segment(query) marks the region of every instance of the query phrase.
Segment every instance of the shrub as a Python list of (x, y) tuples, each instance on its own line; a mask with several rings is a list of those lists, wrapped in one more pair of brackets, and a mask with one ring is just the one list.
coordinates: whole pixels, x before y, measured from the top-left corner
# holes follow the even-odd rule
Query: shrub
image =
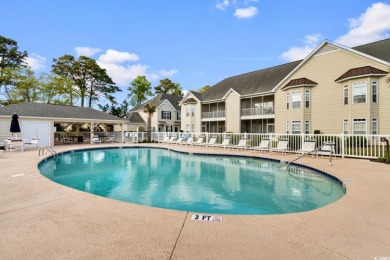
[(347, 138), (346, 137), (345, 143), (347, 146), (358, 147), (366, 147), (367, 145), (367, 138), (364, 136), (351, 136)]

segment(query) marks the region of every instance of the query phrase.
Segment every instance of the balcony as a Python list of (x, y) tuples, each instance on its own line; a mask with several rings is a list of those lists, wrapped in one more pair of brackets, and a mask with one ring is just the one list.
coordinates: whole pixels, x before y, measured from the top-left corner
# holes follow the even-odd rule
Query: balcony
[(225, 111), (223, 110), (219, 111), (207, 112), (202, 112), (202, 121), (206, 121), (221, 120), (225, 120)]
[(273, 118), (274, 116), (274, 107), (262, 107), (258, 108), (249, 108), (241, 109), (241, 117), (244, 118), (250, 119), (253, 118)]

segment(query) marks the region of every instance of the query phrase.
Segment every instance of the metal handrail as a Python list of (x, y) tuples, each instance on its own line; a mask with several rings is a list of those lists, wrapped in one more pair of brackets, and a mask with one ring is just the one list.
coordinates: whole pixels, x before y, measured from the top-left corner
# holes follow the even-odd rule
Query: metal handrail
[[(322, 147), (327, 146), (332, 146), (335, 144), (332, 142), (324, 142), (324, 144), (317, 148), (313, 150), (303, 154), (299, 156), (295, 159), (287, 163), (286, 168), (288, 170), (291, 163), (292, 163), (304, 157), (305, 156), (314, 152), (318, 152)], [(330, 149), (330, 155), (329, 166), (332, 166), (332, 161), (333, 149), (334, 148)]]
[[(44, 151), (45, 149), (49, 151), (54, 157), (57, 157), (58, 155), (56, 151), (50, 147), (48, 146), (46, 146), (41, 148), (40, 147), (38, 156), (44, 155)], [(42, 151), (42, 155), (41, 153)]]

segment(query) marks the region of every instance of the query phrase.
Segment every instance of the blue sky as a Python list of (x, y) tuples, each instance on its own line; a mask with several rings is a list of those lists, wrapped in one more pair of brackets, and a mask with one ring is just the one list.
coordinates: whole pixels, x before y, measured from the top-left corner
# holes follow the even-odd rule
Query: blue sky
[(27, 50), (30, 56), (28, 62), (37, 73), (50, 71), (52, 58), (57, 58), (65, 54), (89, 56), (97, 60), (123, 91), (117, 98), (120, 103), (128, 95), (127, 88), (137, 75), (146, 75), (155, 87), (160, 79), (168, 78), (181, 84), (184, 90), (195, 90), (207, 85), (213, 85), (228, 77), (285, 63), (302, 58), (325, 39), (352, 47), (390, 37), (390, 1), (346, 0), (310, 1), (298, 0), (292, 1), (270, 0), (174, 0), (167, 1), (149, 0), (117, 0), (113, 1), (91, 0), (45, 1), (41, 0), (3, 0), (1, 6), (0, 35), (16, 40), (21, 50)]

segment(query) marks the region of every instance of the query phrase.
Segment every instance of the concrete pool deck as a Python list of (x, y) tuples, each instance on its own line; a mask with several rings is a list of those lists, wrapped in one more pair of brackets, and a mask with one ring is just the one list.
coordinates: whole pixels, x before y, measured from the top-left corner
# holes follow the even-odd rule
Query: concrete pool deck
[[(190, 220), (193, 213), (155, 208), (123, 202), (97, 196), (62, 186), (47, 179), (38, 173), (37, 164), (43, 159), (38, 157), (38, 150), (29, 150), (22, 152), (4, 152), (0, 157), (0, 259), (272, 259), (374, 259), (374, 257), (386, 257), (390, 260), (390, 165), (372, 162), (362, 159), (335, 159), (332, 166), (328, 166), (329, 158), (325, 157), (316, 159), (309, 156), (302, 158), (298, 162), (324, 171), (337, 177), (345, 183), (348, 193), (336, 202), (325, 207), (308, 212), (280, 215), (222, 215), (223, 223), (196, 221)], [(169, 145), (171, 149), (196, 152), (258, 156), (289, 161), (295, 159), (297, 154), (285, 155), (236, 150), (203, 148), (175, 145)], [(62, 151), (92, 147), (89, 145), (55, 146), (56, 151)], [(94, 145), (94, 147), (118, 146), (118, 144)], [(149, 143), (147, 146), (164, 146)]]

